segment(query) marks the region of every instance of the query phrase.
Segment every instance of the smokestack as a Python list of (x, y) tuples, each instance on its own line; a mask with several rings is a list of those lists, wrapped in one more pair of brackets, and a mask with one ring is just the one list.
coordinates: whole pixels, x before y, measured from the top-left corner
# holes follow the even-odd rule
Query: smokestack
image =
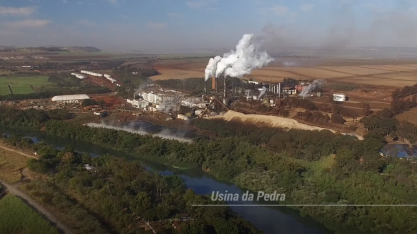
[(279, 83), (278, 88), (279, 99), (280, 97), (281, 99), (281, 83)]
[(226, 97), (226, 77), (224, 77), (224, 100)]
[(212, 76), (212, 90), (216, 90), (216, 80), (215, 76)]

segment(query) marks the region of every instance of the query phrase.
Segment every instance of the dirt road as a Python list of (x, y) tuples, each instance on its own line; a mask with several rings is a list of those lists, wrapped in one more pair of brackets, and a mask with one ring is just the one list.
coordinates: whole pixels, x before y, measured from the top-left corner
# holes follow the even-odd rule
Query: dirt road
[(22, 155), (26, 157), (35, 158), (33, 159), (38, 159), (38, 158), (32, 155), (31, 155), (21, 152), (20, 151), (8, 148), (1, 145), (0, 144), (0, 148), (4, 149), (5, 150), (9, 151)]
[(0, 184), (8, 190), (9, 194), (15, 195), (16, 196), (20, 198), (33, 209), (39, 213), (45, 218), (47, 219), (58, 228), (62, 232), (66, 234), (72, 234), (73, 232), (67, 227), (57, 219), (49, 212), (39, 204), (24, 193), (19, 190), (14, 186), (6, 183), (4, 181), (0, 180)]
[[(9, 191), (7, 192), (20, 198), (34, 210), (41, 214), (42, 216), (48, 220), (58, 228), (61, 233), (70, 234), (74, 233), (67, 227), (67, 226), (62, 223), (53, 215), (42, 206), (27, 195), (21, 191), (14, 185), (9, 184), (5, 182), (0, 179), (0, 185)], [(16, 150), (5, 147), (0, 145), (0, 148), (17, 153), (26, 157), (34, 158), (37, 159), (36, 157)], [(24, 169), (23, 169), (22, 173), (24, 177), (30, 177), (27, 172), (27, 168), (26, 168)]]

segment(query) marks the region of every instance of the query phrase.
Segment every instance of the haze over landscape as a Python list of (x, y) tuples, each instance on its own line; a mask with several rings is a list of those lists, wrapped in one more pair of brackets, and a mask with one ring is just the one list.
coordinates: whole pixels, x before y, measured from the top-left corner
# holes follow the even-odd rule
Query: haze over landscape
[(284, 1), (262, 0), (197, 0), (180, 1), (160, 0), (132, 1), (124, 0), (92, 0), (68, 1), (42, 0), (14, 1), (0, 0), (0, 30), (1, 46), (94, 46), (106, 51), (123, 52), (139, 51), (149, 53), (200, 53), (231, 49), (244, 33), (253, 33), (265, 41), (264, 46), (271, 52), (284, 52), (293, 47), (310, 47), (338, 49), (353, 47), (417, 47), (417, 33), (413, 30), (417, 20), (417, 2), (409, 0), (400, 0), (366, 1), (354, 0), (332, 1), (328, 0), (314, 1), (306, 0)]
[(0, 0), (0, 233), (85, 234), (100, 233), (163, 234), (330, 234), (417, 233), (417, 183), (417, 1), (409, 0), (149, 0)]

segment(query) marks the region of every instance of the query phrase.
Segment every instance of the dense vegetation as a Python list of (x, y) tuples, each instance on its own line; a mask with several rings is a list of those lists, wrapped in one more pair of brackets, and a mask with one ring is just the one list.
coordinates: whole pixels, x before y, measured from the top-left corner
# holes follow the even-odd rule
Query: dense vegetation
[[(254, 126), (240, 123), (200, 119), (192, 121), (193, 125), (212, 132), (218, 136), (218, 140), (207, 140), (199, 139), (190, 144), (137, 135), (125, 132), (108, 129), (98, 129), (52, 120), (46, 122), (46, 129), (48, 133), (55, 135), (108, 147), (125, 152), (133, 156), (174, 165), (183, 165), (202, 168), (219, 178), (224, 179), (253, 190), (279, 191), (284, 192), (292, 204), (416, 204), (417, 194), (415, 185), (417, 165), (408, 161), (389, 157), (380, 157), (378, 151), (386, 142), (384, 137), (404, 138), (416, 143), (417, 127), (409, 123), (396, 121), (393, 117), (396, 112), (392, 109), (385, 109), (361, 120), (369, 132), (363, 141), (359, 141), (349, 136), (343, 136), (326, 131), (317, 132), (293, 130), (287, 132), (276, 128)], [(416, 233), (417, 225), (414, 221), (417, 217), (413, 208), (407, 207), (299, 207), (301, 213), (309, 215), (323, 223), (329, 228), (340, 233)], [(48, 163), (40, 161), (41, 168), (49, 169)]]
[(12, 195), (6, 195), (4, 198), (0, 199), (0, 232), (5, 234), (10, 233), (31, 233), (54, 234), (59, 234), (58, 230), (51, 226), (49, 222), (42, 218), (42, 216), (35, 212), (22, 201), (18, 198)]
[(0, 125), (4, 126), (15, 127), (28, 127), (34, 129), (39, 129), (44, 126), (47, 121), (52, 119), (59, 120), (63, 120), (71, 118), (73, 116), (66, 110), (62, 109), (58, 109), (46, 111), (40, 110), (31, 109), (27, 110), (21, 110), (5, 106), (0, 106)]
[[(31, 159), (28, 164), (31, 170), (49, 175), (49, 180), (38, 179), (25, 185), (25, 189), (42, 203), (47, 206), (51, 206), (59, 212), (62, 219), (67, 221), (72, 229), (79, 233), (144, 233), (145, 221), (151, 221), (150, 224), (157, 233), (185, 233), (189, 234), (212, 233), (236, 234), (241, 233), (260, 233), (249, 222), (244, 221), (228, 208), (222, 207), (193, 207), (192, 204), (207, 204), (211, 202), (209, 198), (194, 194), (192, 190), (187, 190), (182, 180), (175, 176), (163, 176), (147, 170), (137, 161), (127, 161), (107, 155), (92, 158), (88, 155), (75, 152), (71, 146), (59, 151), (46, 144), (41, 143), (29, 146), (38, 152), (39, 160)], [(12, 144), (22, 146), (22, 140), (17, 137), (13, 137), (7, 140)], [(176, 223), (181, 231), (175, 232), (172, 226), (172, 221), (178, 219)], [(93, 168), (89, 171), (84, 168), (84, 164), (90, 164)]]
[[(293, 203), (304, 204), (326, 204), (330, 203), (347, 204), (388, 204), (413, 203), (416, 198), (413, 171), (417, 170), (417, 165), (394, 158), (381, 158), (377, 152), (384, 145), (383, 130), (367, 135), (364, 141), (358, 141), (349, 136), (335, 135), (327, 131), (317, 132), (290, 130), (288, 133), (278, 129), (265, 128), (257, 130), (255, 126), (216, 122), (212, 120), (198, 120), (202, 123), (195, 123), (218, 134), (222, 139), (212, 141), (198, 140), (192, 144), (188, 144), (136, 135), (107, 129), (96, 129), (54, 121), (47, 122), (47, 131), (52, 134), (114, 148), (141, 158), (173, 164), (199, 167), (222, 179), (228, 180), (254, 190), (280, 191), (286, 193)], [(398, 233), (408, 233), (417, 230), (411, 214), (412, 209), (404, 207), (400, 209), (394, 208), (353, 207), (325, 208), (301, 207), (301, 213), (310, 215), (333, 230), (337, 230), (341, 233), (373, 233), (377, 232)], [(335, 152), (336, 158), (326, 156)]]

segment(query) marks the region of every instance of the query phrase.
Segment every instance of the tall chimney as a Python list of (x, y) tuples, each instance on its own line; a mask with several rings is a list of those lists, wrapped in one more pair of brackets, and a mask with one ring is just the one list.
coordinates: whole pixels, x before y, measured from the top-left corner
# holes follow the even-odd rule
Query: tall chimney
[(279, 83), (278, 88), (279, 99), (280, 97), (281, 99), (281, 83)]
[(213, 75), (212, 78), (212, 90), (216, 90), (216, 79)]
[(224, 77), (224, 100), (226, 97), (226, 77)]

